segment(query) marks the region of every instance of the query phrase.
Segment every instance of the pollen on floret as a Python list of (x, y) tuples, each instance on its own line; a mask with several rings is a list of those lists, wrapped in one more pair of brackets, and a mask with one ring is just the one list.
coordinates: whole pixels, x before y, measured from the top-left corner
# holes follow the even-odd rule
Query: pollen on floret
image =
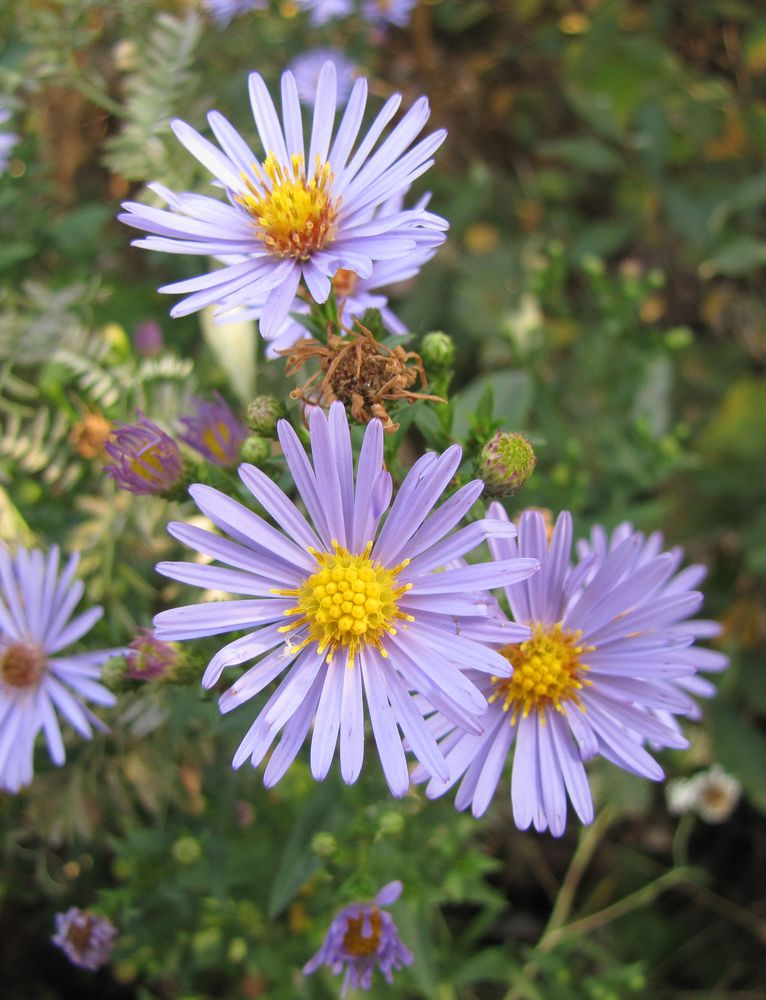
[(319, 567), (295, 589), (274, 591), (282, 595), (296, 597), (296, 605), (284, 613), (289, 616), (299, 616), (297, 621), (282, 627), (282, 631), (293, 631), (307, 625), (308, 633), (298, 649), (316, 641), (319, 653), (327, 652), (327, 663), (331, 662), (338, 648), (346, 650), (348, 666), (352, 668), (358, 651), (371, 644), (385, 657), (382, 641), (385, 636), (396, 634), (395, 621), (414, 621), (413, 617), (399, 610), (398, 602), (412, 584), (397, 585), (396, 578), (409, 562), (409, 559), (390, 569), (370, 557), (372, 542), (368, 543), (361, 554), (353, 554), (334, 540), (330, 552), (308, 549)]
[(263, 164), (253, 163), (257, 184), (243, 174), (243, 181), (248, 191), (237, 196), (237, 200), (252, 217), (259, 237), (276, 257), (308, 260), (312, 253), (325, 247), (335, 234), (335, 223), (341, 200), (331, 196), (333, 176), (329, 163), (323, 163), (317, 155), (313, 177), (307, 178), (303, 155), (292, 155), (289, 167), (279, 163), (274, 154), (270, 152)]
[(578, 691), (591, 682), (583, 677), (589, 668), (580, 658), (593, 648), (581, 644), (582, 631), (565, 630), (560, 622), (552, 625), (534, 624), (531, 639), (522, 643), (507, 645), (501, 652), (513, 666), (513, 675), (509, 678), (492, 677), (494, 689), (489, 699), (490, 703), (501, 699), (503, 711), (511, 713), (511, 724), (515, 724), (520, 714), (525, 719), (535, 709), (544, 723), (546, 709), (552, 708), (565, 715), (567, 702), (583, 709)]

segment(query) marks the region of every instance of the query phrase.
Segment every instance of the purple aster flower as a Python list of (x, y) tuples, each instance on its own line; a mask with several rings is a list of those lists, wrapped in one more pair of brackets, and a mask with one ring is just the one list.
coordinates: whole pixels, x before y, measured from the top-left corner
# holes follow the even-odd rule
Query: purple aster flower
[(400, 105), (401, 95), (390, 97), (363, 139), (357, 144), (367, 96), (367, 80), (357, 79), (333, 141), (332, 137), (336, 106), (336, 72), (332, 63), (326, 63), (320, 75), (307, 156), (296, 81), (289, 71), (282, 75), (282, 125), (260, 74), (250, 75), (250, 95), (256, 122), (266, 156), (261, 163), (226, 119), (215, 111), (207, 117), (223, 152), (182, 121), (172, 123), (178, 139), (212, 172), (227, 191), (229, 203), (196, 194), (176, 194), (157, 184), (152, 188), (171, 205), (168, 211), (128, 202), (120, 220), (152, 235), (135, 242), (138, 246), (167, 252), (236, 258), (236, 262), (204, 275), (163, 287), (160, 292), (190, 293), (170, 311), (173, 316), (185, 315), (217, 302), (224, 311), (246, 304), (264, 302), (260, 325), (262, 336), (272, 339), (286, 318), (302, 279), (312, 299), (323, 303), (330, 293), (332, 277), (341, 267), (369, 279), (375, 260), (403, 260), (414, 250), (443, 243), (446, 221), (411, 210), (374, 217), (376, 209), (408, 186), (432, 164), (432, 155), (447, 135), (442, 129), (411, 146), (429, 118), (428, 100), (421, 97), (382, 143), (377, 142)]
[(268, 0), (204, 0), (204, 5), (219, 26), (224, 27), (230, 22), (232, 18), (252, 10), (262, 10), (267, 6)]
[(345, 103), (351, 90), (354, 78), (355, 63), (338, 50), (327, 48), (322, 48), (309, 51), (298, 56), (291, 62), (289, 69), (295, 79), (299, 100), (306, 104), (313, 104), (318, 88), (320, 75), (325, 63), (330, 62), (335, 66), (337, 86), (336, 98), (338, 106)]
[(186, 430), (185, 434), (179, 435), (180, 440), (196, 450), (216, 465), (227, 467), (237, 464), (242, 443), (248, 435), (248, 430), (237, 418), (227, 403), (218, 393), (214, 393), (214, 398), (212, 402), (199, 399), (192, 400), (197, 411), (195, 416), (186, 416), (179, 418)]
[[(699, 608), (703, 595), (669, 583), (678, 562), (672, 554), (655, 552), (636, 565), (644, 539), (633, 534), (617, 544), (598, 566), (591, 560), (571, 565), (572, 532), (571, 515), (561, 513), (549, 543), (541, 513), (529, 511), (522, 516), (517, 541), (490, 536), (489, 544), (495, 558), (534, 557), (541, 562), (541, 572), (528, 580), (505, 588), (513, 616), (533, 629), (531, 640), (506, 646), (501, 652), (513, 666), (512, 678), (474, 676), (489, 703), (480, 735), (465, 733), (437, 714), (430, 720), (450, 769), (449, 781), (432, 778), (426, 792), (431, 798), (442, 794), (462, 778), (455, 802), (459, 810), (470, 806), (477, 817), (488, 807), (515, 739), (511, 792), (515, 822), (523, 830), (531, 825), (559, 836), (565, 829), (568, 796), (583, 823), (592, 821), (593, 806), (583, 760), (598, 754), (633, 774), (659, 781), (664, 772), (642, 745), (646, 741), (676, 749), (689, 745), (676, 728), (656, 716), (659, 709), (674, 714), (688, 714), (691, 699), (679, 689), (677, 679), (694, 674), (699, 662), (693, 631), (686, 632), (678, 625)], [(507, 516), (499, 503), (491, 505), (489, 514), (505, 523)], [(427, 774), (420, 768), (415, 780), (425, 780)]]
[(125, 676), (131, 680), (148, 681), (155, 680), (164, 676), (175, 667), (179, 659), (179, 653), (177, 647), (172, 644), (163, 642), (155, 637), (151, 629), (142, 628), (137, 637), (130, 642), (125, 658), (126, 662)]
[[(348, 269), (339, 269), (331, 280), (344, 324), (349, 327), (369, 309), (378, 309), (385, 327), (392, 334), (403, 335), (409, 332), (405, 325), (388, 305), (388, 297), (380, 293), (385, 287), (414, 278), (423, 265), (433, 257), (436, 251), (436, 247), (427, 247), (413, 251), (404, 260), (379, 261), (374, 263), (371, 276), (365, 279)], [(308, 316), (311, 310), (310, 305), (302, 297), (296, 297), (290, 308), (290, 314), (269, 342), (266, 353), (270, 357), (276, 357), (280, 351), (287, 349), (302, 338), (309, 335), (307, 329), (293, 317)], [(399, 212), (402, 208), (405, 193), (400, 193), (379, 209), (376, 218), (390, 212)], [(421, 217), (424, 225), (429, 224), (430, 213), (424, 211), (430, 198), (428, 194), (420, 199), (414, 209)], [(252, 305), (242, 313), (248, 318), (258, 319), (262, 313), (263, 303)]]
[(169, 494), (178, 489), (183, 477), (183, 463), (178, 445), (172, 438), (137, 410), (137, 422), (117, 424), (112, 438), (104, 447), (113, 462), (105, 466), (105, 473), (115, 480), (118, 487), (137, 495), (153, 495)]
[(311, 22), (316, 25), (321, 25), (332, 19), (347, 17), (353, 13), (353, 0), (297, 0), (299, 7), (310, 12)]
[(103, 706), (114, 705), (114, 696), (99, 683), (101, 664), (117, 650), (62, 654), (67, 647), (81, 639), (102, 616), (103, 608), (93, 607), (73, 619), (72, 614), (84, 591), (83, 583), (73, 580), (80, 556), (73, 555), (59, 574), (59, 550), (54, 546), (47, 557), (39, 550), (19, 549), (13, 556), (0, 544), (0, 787), (14, 793), (31, 782), (33, 775), (33, 752), (36, 735), (43, 730), (52, 761), (57, 765), (64, 764), (65, 752), (56, 710), (85, 738), (90, 738), (92, 725), (104, 729), (103, 725), (82, 703), (87, 700)]
[(63, 951), (72, 964), (90, 971), (96, 971), (108, 962), (118, 933), (117, 929), (107, 919), (76, 907), (72, 907), (64, 913), (59, 913), (55, 915), (56, 932), (51, 941)]
[(377, 419), (367, 425), (354, 477), (350, 433), (343, 405), (335, 402), (327, 415), (315, 407), (309, 416), (313, 466), (288, 421), (279, 421), (278, 434), (290, 473), (311, 520), (258, 468), (245, 464), (239, 469), (240, 479), (281, 530), (241, 504), (210, 487), (196, 484), (189, 491), (200, 509), (229, 539), (180, 522), (169, 525), (170, 534), (225, 566), (178, 562), (159, 563), (157, 571), (185, 583), (247, 595), (248, 599), (192, 605), (162, 612), (155, 619), (156, 635), (163, 640), (192, 639), (234, 631), (247, 631), (214, 655), (202, 679), (205, 687), (215, 686), (225, 668), (260, 658), (220, 699), (224, 713), (244, 703), (284, 674), (239, 747), (233, 762), (236, 768), (249, 758), (256, 767), (282, 731), (263, 778), (268, 787), (278, 782), (297, 754), (313, 720), (310, 767), (317, 781), (327, 776), (339, 738), (343, 780), (354, 783), (362, 768), (364, 745), (363, 691), (384, 773), (393, 795), (406, 794), (409, 776), (397, 725), (429, 772), (447, 778), (446, 766), (409, 692), (418, 691), (455, 723), (477, 733), (476, 719), (487, 703), (474, 684), (465, 681), (464, 669), (508, 677), (510, 663), (483, 642), (514, 642), (529, 636), (527, 627), (497, 620), (486, 589), (523, 580), (537, 568), (535, 559), (517, 558), (439, 571), (446, 563), (478, 546), (490, 534), (515, 537), (514, 525), (482, 519), (451, 533), (482, 491), (481, 481), (468, 483), (434, 511), (436, 503), (460, 466), (461, 448), (453, 446), (440, 456), (430, 452), (414, 463), (391, 506), (392, 482), (383, 465), (383, 428)]
[(164, 341), (162, 329), (159, 323), (154, 320), (148, 320), (136, 326), (133, 336), (133, 340), (136, 351), (141, 355), (147, 357), (152, 357), (157, 355), (162, 352), (164, 345)]
[[(645, 537), (643, 533), (636, 531), (630, 523), (624, 521), (609, 535), (600, 524), (592, 529), (589, 540), (579, 540), (576, 545), (577, 554), (581, 561), (589, 561), (591, 566), (589, 576), (593, 575), (604, 562), (612, 551), (628, 539), (634, 539), (635, 551), (633, 561), (625, 568), (624, 577), (629, 577), (661, 552), (664, 542), (662, 533), (657, 531)], [(684, 555), (683, 547), (676, 546), (667, 553), (672, 560), (672, 568), (667, 580), (656, 595), (670, 598), (691, 592), (702, 583), (707, 574), (707, 568), (700, 564), (691, 565), (679, 571)], [(721, 652), (691, 644), (684, 654), (687, 661), (697, 671), (718, 673), (729, 665), (729, 658)], [(691, 619), (683, 615), (671, 629), (679, 637), (690, 637), (694, 640), (715, 638), (722, 630), (721, 623), (711, 620)], [(694, 673), (668, 679), (679, 691), (704, 698), (712, 697), (717, 690), (709, 680)], [(696, 721), (702, 716), (700, 706), (690, 697), (686, 711), (677, 713)], [(680, 726), (673, 713), (658, 708), (655, 714), (680, 732)]]
[(364, 0), (362, 10), (364, 18), (374, 24), (389, 23), (401, 28), (406, 27), (409, 22), (411, 14), (417, 3), (417, 0)]
[[(5, 171), (11, 151), (18, 141), (18, 136), (12, 133), (0, 131), (0, 174)], [(10, 119), (11, 115), (10, 111), (0, 106), (0, 125), (2, 125)]]
[(370, 990), (374, 970), (378, 967), (388, 984), (393, 981), (393, 972), (413, 963), (413, 956), (400, 939), (396, 925), (390, 914), (381, 907), (394, 903), (399, 897), (403, 889), (401, 881), (393, 881), (382, 888), (371, 903), (356, 903), (342, 910), (333, 920), (321, 948), (303, 969), (305, 975), (313, 974), (321, 965), (328, 965), (334, 975), (344, 972), (340, 996), (344, 999), (349, 988)]

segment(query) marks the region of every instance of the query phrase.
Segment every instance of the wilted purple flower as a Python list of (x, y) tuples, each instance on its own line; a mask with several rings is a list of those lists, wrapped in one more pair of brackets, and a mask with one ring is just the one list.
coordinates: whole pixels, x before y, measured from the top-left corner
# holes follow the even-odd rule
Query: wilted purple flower
[(332, 19), (346, 17), (353, 13), (354, 0), (297, 0), (299, 7), (310, 12), (311, 21), (316, 25), (321, 25)]
[(371, 23), (378, 24), (389, 23), (401, 28), (406, 27), (409, 22), (411, 14), (417, 3), (417, 0), (364, 0), (362, 8), (363, 16)]
[(163, 332), (159, 323), (154, 320), (148, 320), (136, 326), (133, 336), (133, 340), (135, 348), (140, 355), (147, 357), (152, 357), (158, 355), (163, 350), (164, 344)]
[(355, 63), (338, 50), (327, 48), (311, 50), (295, 57), (289, 67), (295, 79), (299, 99), (302, 103), (312, 104), (317, 93), (320, 75), (325, 63), (330, 62), (335, 66), (337, 86), (336, 98), (338, 106), (345, 103), (351, 90), (354, 77)]
[[(12, 133), (0, 131), (0, 174), (4, 172), (6, 167), (11, 151), (18, 141), (18, 136)], [(7, 109), (0, 106), (0, 126), (9, 120), (11, 116), (11, 112)]]
[(118, 933), (117, 929), (107, 919), (76, 907), (72, 907), (64, 913), (55, 914), (56, 932), (51, 941), (64, 952), (72, 964), (90, 971), (96, 971), (108, 962)]
[(392, 793), (401, 797), (410, 785), (398, 725), (429, 772), (447, 779), (447, 769), (409, 692), (416, 689), (451, 720), (473, 732), (486, 701), (462, 673), (467, 667), (506, 677), (512, 672), (508, 660), (481, 643), (519, 641), (529, 636), (528, 628), (494, 618), (494, 602), (484, 590), (524, 579), (538, 567), (535, 559), (517, 558), (439, 571), (447, 562), (477, 547), (490, 534), (515, 537), (514, 525), (481, 519), (449, 535), (482, 491), (480, 480), (462, 487), (434, 512), (433, 508), (459, 467), (462, 449), (454, 445), (441, 455), (427, 453), (412, 466), (379, 531), (379, 523), (391, 500), (392, 479), (383, 466), (383, 428), (376, 418), (367, 425), (354, 477), (350, 433), (343, 405), (334, 403), (327, 418), (317, 407), (309, 414), (313, 468), (292, 426), (281, 420), (277, 430), (289, 470), (313, 524), (264, 472), (251, 465), (240, 466), (240, 479), (282, 530), (213, 488), (197, 484), (189, 489), (200, 510), (232, 540), (188, 524), (172, 523), (168, 529), (179, 540), (227, 565), (161, 562), (157, 571), (185, 583), (247, 595), (254, 598), (193, 605), (165, 611), (155, 617), (156, 635), (165, 640), (192, 639), (234, 631), (249, 630), (215, 654), (202, 678), (205, 688), (216, 684), (225, 668), (261, 657), (220, 699), (222, 712), (248, 701), (287, 671), (244, 739), (233, 760), (236, 768), (249, 758), (257, 767), (282, 729), (282, 738), (271, 757), (263, 779), (268, 787), (278, 782), (295, 757), (313, 721), (310, 768), (317, 781), (326, 777), (340, 736), (340, 767), (345, 782), (354, 783), (361, 770), (364, 748), (364, 691), (382, 767)]
[(180, 440), (196, 450), (216, 465), (227, 467), (237, 464), (242, 443), (248, 435), (248, 429), (240, 422), (224, 399), (216, 391), (213, 402), (199, 399), (192, 400), (197, 412), (195, 416), (185, 416), (180, 418), (180, 422), (185, 428), (185, 433), (179, 436)]
[(178, 649), (172, 644), (163, 642), (155, 637), (151, 629), (142, 628), (138, 636), (130, 642), (127, 653), (125, 657), (126, 667), (124, 676), (132, 680), (147, 681), (154, 680), (164, 676), (175, 666), (179, 658)]
[[(578, 540), (576, 547), (580, 561), (591, 561), (591, 577), (614, 550), (629, 538), (635, 540), (633, 561), (626, 566), (624, 573), (625, 580), (661, 552), (664, 542), (662, 533), (656, 531), (647, 536), (635, 530), (629, 522), (622, 522), (610, 535), (599, 524), (592, 529), (589, 540)], [(704, 580), (708, 569), (700, 564), (694, 564), (678, 571), (684, 556), (684, 549), (677, 545), (666, 554), (673, 562), (667, 581), (657, 590), (656, 598), (674, 598), (691, 592)], [(669, 630), (679, 637), (693, 640), (714, 638), (721, 633), (721, 623), (710, 620), (690, 619), (683, 614)], [(720, 652), (691, 644), (684, 655), (686, 661), (698, 671), (718, 673), (725, 669), (729, 662), (728, 657)], [(711, 682), (695, 673), (690, 673), (676, 678), (668, 678), (668, 683), (694, 696), (708, 698), (716, 694), (716, 687)], [(702, 716), (700, 706), (692, 699), (687, 699), (687, 711), (676, 713), (697, 721)], [(664, 722), (680, 731), (680, 727), (673, 713), (658, 708), (656, 713)]]
[[(437, 715), (431, 721), (450, 769), (449, 781), (432, 778), (426, 791), (432, 798), (442, 794), (463, 777), (455, 801), (459, 810), (471, 805), (474, 816), (482, 815), (491, 800), (515, 738), (511, 793), (515, 821), (522, 830), (533, 824), (539, 832), (548, 828), (558, 837), (565, 829), (568, 796), (582, 822), (592, 821), (593, 806), (583, 761), (597, 754), (636, 775), (656, 780), (663, 778), (663, 771), (641, 744), (681, 748), (689, 745), (675, 727), (656, 717), (659, 709), (675, 714), (688, 714), (691, 699), (678, 688), (678, 679), (692, 675), (697, 668), (699, 651), (691, 646), (695, 638), (677, 625), (700, 607), (703, 595), (680, 588), (675, 590), (668, 584), (678, 562), (672, 554), (654, 554), (635, 566), (643, 540), (633, 535), (624, 539), (594, 568), (591, 560), (571, 565), (572, 527), (570, 514), (561, 513), (549, 544), (542, 514), (528, 511), (522, 517), (517, 541), (490, 536), (489, 544), (495, 558), (536, 557), (541, 563), (540, 574), (505, 589), (514, 617), (532, 628), (532, 639), (504, 647), (502, 652), (514, 669), (511, 679), (474, 677), (489, 702), (481, 735), (467, 734)], [(508, 517), (498, 503), (490, 506), (490, 516), (505, 521)], [(423, 781), (427, 776), (421, 768), (415, 778)]]
[(355, 903), (341, 911), (333, 920), (323, 943), (316, 955), (305, 965), (303, 971), (305, 975), (313, 974), (321, 965), (328, 965), (334, 975), (344, 972), (340, 996), (344, 999), (349, 988), (370, 990), (374, 969), (379, 969), (388, 983), (393, 981), (393, 972), (411, 964), (413, 960), (412, 954), (401, 941), (393, 917), (381, 907), (394, 903), (399, 897), (403, 889), (401, 881), (393, 881), (382, 888), (371, 903)]
[(115, 480), (118, 487), (136, 495), (169, 494), (178, 488), (183, 476), (183, 463), (178, 445), (172, 438), (137, 410), (137, 422), (130, 424), (126, 423), (116, 424), (112, 439), (106, 443), (105, 450), (112, 459), (112, 463), (105, 466), (105, 473)]
[(432, 164), (432, 155), (447, 135), (442, 129), (411, 146), (429, 118), (428, 100), (420, 98), (376, 150), (377, 142), (399, 107), (401, 95), (391, 96), (352, 155), (359, 136), (367, 95), (367, 80), (358, 79), (331, 144), (336, 108), (336, 72), (332, 63), (325, 63), (317, 88), (310, 142), (307, 155), (295, 77), (288, 71), (282, 75), (282, 125), (261, 75), (250, 74), (251, 104), (266, 156), (260, 163), (230, 123), (216, 111), (207, 117), (223, 152), (182, 121), (171, 123), (180, 142), (212, 172), (228, 192), (228, 202), (194, 194), (176, 194), (160, 185), (152, 187), (170, 206), (169, 211), (127, 202), (121, 221), (152, 234), (134, 245), (166, 252), (220, 257), (226, 265), (213, 272), (163, 287), (161, 292), (189, 294), (170, 310), (173, 316), (185, 315), (217, 302), (223, 312), (247, 303), (262, 305), (260, 329), (265, 339), (273, 338), (286, 318), (302, 279), (312, 299), (321, 303), (329, 297), (332, 276), (342, 267), (368, 279), (377, 260), (396, 260), (404, 263), (412, 252), (442, 244), (448, 223), (431, 214), (408, 210), (375, 217), (378, 207), (406, 188)]
[(83, 583), (73, 580), (80, 556), (73, 555), (59, 575), (59, 549), (54, 546), (47, 557), (39, 550), (20, 549), (12, 556), (0, 543), (0, 787), (13, 793), (32, 781), (34, 743), (38, 733), (43, 729), (51, 758), (56, 765), (64, 764), (65, 752), (56, 710), (85, 738), (91, 738), (91, 725), (104, 728), (92, 712), (83, 705), (83, 699), (105, 706), (114, 705), (115, 697), (99, 683), (101, 665), (115, 650), (57, 655), (83, 637), (102, 616), (103, 608), (93, 607), (71, 620), (71, 616), (84, 591)]
[(263, 10), (268, 4), (268, 0), (204, 0), (205, 7), (210, 11), (215, 22), (224, 29), (231, 19), (240, 14), (245, 14), (251, 10)]

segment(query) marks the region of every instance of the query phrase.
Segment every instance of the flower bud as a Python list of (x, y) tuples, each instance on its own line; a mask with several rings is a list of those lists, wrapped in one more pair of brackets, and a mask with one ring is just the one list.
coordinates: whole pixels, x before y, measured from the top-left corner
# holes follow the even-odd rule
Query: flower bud
[(531, 443), (520, 433), (498, 431), (482, 450), (478, 461), (478, 474), (484, 482), (486, 495), (493, 497), (505, 497), (510, 495), (526, 483), (532, 474), (536, 465), (536, 457)]
[(425, 335), (421, 344), (420, 354), (427, 369), (442, 369), (449, 368), (454, 364), (456, 356), (456, 349), (453, 341), (445, 332), (435, 331)]
[(278, 420), (286, 416), (286, 408), (281, 401), (269, 396), (258, 396), (248, 406), (246, 417), (247, 424), (255, 434), (273, 438), (276, 432), (276, 427)]
[(114, 479), (118, 487), (137, 495), (154, 494), (174, 499), (184, 484), (184, 466), (178, 445), (172, 438), (138, 411), (136, 423), (130, 424), (117, 424), (114, 429), (112, 439), (106, 443), (105, 449), (112, 461), (105, 468), (105, 473)]
[(242, 461), (254, 464), (259, 465), (268, 459), (271, 453), (271, 444), (269, 440), (256, 434), (247, 437), (242, 446), (240, 454)]
[(175, 667), (181, 655), (177, 646), (160, 640), (154, 637), (151, 629), (143, 628), (138, 636), (131, 641), (128, 652), (125, 658), (126, 662), (125, 677), (131, 680), (142, 681), (151, 681), (168, 675)]

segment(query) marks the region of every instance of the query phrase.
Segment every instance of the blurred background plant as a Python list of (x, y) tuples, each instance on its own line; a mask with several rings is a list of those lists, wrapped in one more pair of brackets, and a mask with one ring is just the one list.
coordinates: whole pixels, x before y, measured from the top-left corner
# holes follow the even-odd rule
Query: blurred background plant
[[(400, 429), (385, 444), (397, 475), (420, 448), (465, 443), (464, 479), (497, 429), (523, 433), (535, 447), (538, 469), (507, 507), (572, 508), (582, 536), (595, 521), (657, 529), (710, 567), (706, 609), (725, 623), (721, 644), (733, 660), (701, 722), (686, 726), (692, 750), (663, 755), (668, 775), (683, 779), (716, 763), (742, 788), (724, 822), (711, 825), (702, 806), (666, 806), (662, 791), (605, 766), (592, 774), (601, 811), (593, 827), (556, 840), (515, 831), (505, 791), (481, 823), (412, 791), (401, 803), (389, 799), (375, 770), (359, 786), (316, 785), (303, 764), (269, 792), (255, 774), (228, 768), (242, 721), (225, 717), (194, 686), (207, 657), (204, 644), (158, 682), (115, 679), (122, 693), (107, 734), (71, 749), (65, 770), (42, 769), (31, 788), (16, 799), (3, 795), (0, 936), (3, 995), (16, 1000), (64, 997), (142, 1000), (337, 996), (332, 976), (299, 974), (338, 908), (399, 877), (406, 890), (392, 911), (416, 962), (370, 994), (454, 1000), (601, 1000), (631, 996), (760, 998), (766, 937), (766, 735), (766, 515), (763, 502), (766, 455), (766, 172), (766, 14), (758, 0), (507, 0), (420, 0), (407, 27), (372, 25), (359, 14), (318, 25), (294, 2), (255, 4), (225, 25), (201, 4), (179, 0), (29, 0), (0, 7), (0, 103), (13, 114), (4, 127), (18, 135), (0, 184), (0, 539), (53, 542), (82, 551), (89, 598), (109, 608), (97, 631), (102, 645), (125, 645), (183, 590), (155, 576), (153, 564), (176, 550), (164, 527), (173, 507), (156, 497), (121, 494), (103, 474), (103, 449), (114, 421), (133, 420), (137, 408), (175, 434), (197, 398), (223, 394), (241, 418), (255, 395), (286, 399), (293, 386), (281, 360), (265, 361), (251, 321), (217, 326), (208, 316), (170, 320), (158, 286), (196, 273), (188, 258), (137, 252), (114, 219), (120, 199), (144, 198), (147, 181), (199, 191), (208, 182), (168, 129), (174, 115), (199, 126), (214, 106), (252, 136), (244, 75), (255, 68), (273, 83), (295, 55), (331, 45), (368, 73), (375, 97), (429, 95), (435, 124), (451, 134), (429, 179), (435, 209), (452, 223), (449, 241), (395, 301), (412, 336), (387, 343), (423, 352), (431, 390), (450, 404), (398, 403), (391, 412)], [(54, 915), (72, 905), (94, 907), (121, 929), (110, 969), (94, 974), (74, 969), (49, 945)], [(280, 476), (269, 419), (246, 442), (256, 463)], [(195, 457), (203, 480), (234, 489), (229, 471)], [(450, 339), (420, 339), (435, 329)]]

